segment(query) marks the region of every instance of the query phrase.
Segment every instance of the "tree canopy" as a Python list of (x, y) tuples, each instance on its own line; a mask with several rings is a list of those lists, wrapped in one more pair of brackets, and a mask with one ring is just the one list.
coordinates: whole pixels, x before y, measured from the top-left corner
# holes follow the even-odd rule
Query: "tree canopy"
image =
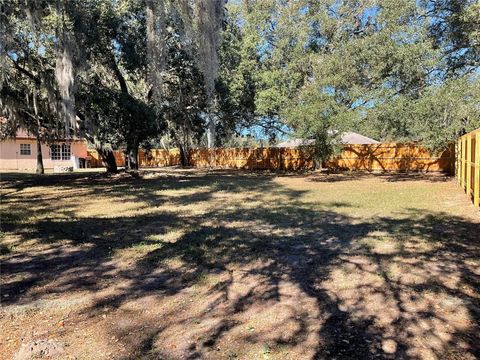
[(2, 124), (2, 136), (11, 136), (19, 126), (37, 135), (38, 141), (49, 143), (63, 137), (84, 136), (98, 149), (111, 171), (115, 170), (112, 149), (124, 149), (130, 167), (137, 168), (137, 148), (162, 144), (181, 148), (183, 164), (188, 160), (188, 150), (193, 147), (235, 144), (253, 128), (259, 128), (273, 143), (279, 134), (290, 131), (302, 137), (316, 138), (319, 157), (328, 157), (337, 142), (335, 137), (343, 131), (356, 130), (380, 140), (419, 140), (432, 149), (440, 149), (457, 136), (480, 125), (480, 4), (474, 0), (332, 0), (310, 1), (250, 0), (226, 2), (222, 0), (143, 0), (87, 0), (79, 2), (62, 0), (12, 1), (0, 4), (0, 113), (8, 120)]
[(234, 86), (242, 88), (242, 82), (253, 81), (254, 95), (254, 117), (258, 119), (280, 119), (304, 137), (316, 138), (326, 156), (336, 134), (344, 130), (355, 129), (380, 140), (420, 140), (433, 149), (441, 148), (458, 135), (480, 125), (479, 40), (480, 7), (476, 1), (413, 1), (409, 0), (361, 1), (272, 1), (244, 1), (236, 6), (238, 28), (242, 35), (242, 57), (240, 69), (247, 69)]

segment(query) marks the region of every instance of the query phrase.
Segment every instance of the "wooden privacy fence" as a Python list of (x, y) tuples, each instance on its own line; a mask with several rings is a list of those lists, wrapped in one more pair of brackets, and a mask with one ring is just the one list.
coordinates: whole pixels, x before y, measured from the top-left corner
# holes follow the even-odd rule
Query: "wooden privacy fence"
[(459, 184), (473, 201), (475, 206), (480, 206), (480, 129), (476, 130), (464, 135), (458, 139), (456, 146), (456, 168), (455, 173)]
[(282, 170), (293, 171), (314, 169), (313, 148), (278, 148), (272, 147), (270, 148), (240, 148), (218, 149), (195, 149), (190, 152), (189, 161), (191, 166), (200, 167), (214, 167), (240, 169), (259, 170)]
[[(314, 168), (313, 153), (311, 148), (299, 149), (277, 148), (259, 148), (253, 149), (249, 148), (207, 149), (191, 149), (189, 155), (189, 165), (196, 167), (210, 167), (240, 169), (261, 170), (282, 170), (295, 171)], [(142, 167), (159, 167), (180, 165), (180, 153), (178, 149), (172, 149), (168, 150), (160, 149), (154, 149), (152, 150), (139, 150), (139, 165)], [(90, 162), (90, 167), (102, 167), (103, 165), (101, 158), (96, 150), (89, 150)], [(123, 153), (119, 151), (114, 151), (117, 166), (125, 166), (125, 158)]]
[[(352, 145), (345, 145), (341, 153), (322, 165), (335, 170), (395, 171), (440, 171), (450, 173), (454, 170), (454, 148), (450, 147), (438, 155), (430, 154), (427, 150), (415, 144), (382, 143), (384, 144)], [(259, 170), (282, 170), (293, 171), (314, 169), (313, 147), (293, 148), (272, 148), (191, 149), (189, 157), (190, 166), (198, 167), (211, 167)], [(167, 150), (159, 149), (139, 151), (139, 163), (141, 167), (156, 167), (180, 165), (180, 155), (178, 149)], [(92, 167), (103, 166), (97, 151), (88, 151), (91, 158), (90, 163)], [(124, 155), (120, 152), (115, 152), (115, 156), (118, 166), (125, 166)]]
[(179, 165), (180, 163), (180, 153), (178, 149), (172, 149), (168, 150), (162, 149), (153, 149), (148, 151), (144, 150), (139, 150), (139, 166), (144, 167), (161, 167)]
[[(88, 149), (87, 151), (89, 163), (89, 166), (93, 168), (101, 167), (105, 166), (104, 165), (101, 158), (99, 154), (96, 150), (92, 149)], [(125, 165), (124, 156), (123, 152), (119, 151), (114, 151), (114, 155), (116, 162), (117, 166), (123, 166)]]
[(453, 173), (454, 159), (454, 147), (450, 146), (439, 154), (432, 154), (426, 149), (417, 144), (383, 143), (378, 144), (354, 145), (345, 145), (340, 154), (325, 163), (326, 167), (341, 170), (391, 171), (407, 171), (440, 172)]

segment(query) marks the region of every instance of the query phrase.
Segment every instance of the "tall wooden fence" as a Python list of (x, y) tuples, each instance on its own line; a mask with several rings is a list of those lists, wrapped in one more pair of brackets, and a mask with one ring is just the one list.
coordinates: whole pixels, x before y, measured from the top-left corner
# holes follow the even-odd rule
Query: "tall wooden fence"
[[(93, 168), (101, 167), (105, 166), (104, 165), (101, 158), (99, 154), (96, 150), (92, 149), (88, 149), (87, 151), (89, 160), (89, 166)], [(124, 166), (125, 164), (125, 160), (123, 152), (119, 151), (114, 151), (114, 155), (116, 162), (117, 166)]]
[(345, 145), (341, 153), (337, 156), (326, 162), (326, 167), (343, 170), (389, 171), (409, 171), (440, 172), (453, 173), (454, 159), (454, 149), (452, 145), (438, 154), (432, 154), (426, 149), (414, 143), (409, 144), (391, 143), (381, 143), (379, 144), (355, 145)]
[[(191, 166), (203, 168), (209, 167), (258, 170), (279, 170), (296, 171), (304, 169), (314, 169), (313, 149), (309, 148), (302, 149), (276, 148), (271, 148), (232, 148), (224, 149), (220, 148), (216, 149), (191, 149), (189, 156), (189, 162)], [(163, 149), (155, 149), (151, 150), (139, 150), (139, 165), (142, 167), (159, 167), (180, 165), (180, 154), (178, 149), (165, 150)], [(89, 150), (90, 162), (90, 167), (102, 167), (103, 163), (97, 151), (93, 150)], [(114, 152), (117, 166), (125, 166), (125, 159), (123, 153), (119, 151)]]
[(309, 148), (278, 148), (272, 147), (270, 148), (258, 148), (254, 149), (250, 148), (212, 149), (196, 149), (191, 151), (189, 160), (191, 165), (197, 167), (214, 167), (240, 169), (261, 170), (280, 170), (293, 171), (314, 169), (313, 149)]
[(456, 145), (456, 169), (455, 171), (458, 182), (465, 192), (473, 201), (475, 206), (480, 206), (480, 128), (459, 138)]
[[(431, 154), (425, 149), (415, 144), (382, 143), (384, 144), (354, 145), (346, 145), (339, 155), (324, 163), (325, 167), (337, 170), (394, 171), (440, 171), (449, 173), (453, 172), (455, 160), (453, 147), (447, 149), (440, 154), (435, 155)], [(273, 148), (194, 149), (190, 151), (189, 160), (191, 166), (200, 167), (209, 167), (243, 169), (285, 170), (290, 171), (314, 169), (313, 147), (295, 148)], [(177, 149), (168, 150), (156, 149), (147, 151), (143, 150), (139, 151), (139, 163), (141, 167), (156, 167), (180, 165), (180, 155)], [(91, 167), (102, 166), (101, 160), (96, 152), (91, 151)], [(116, 152), (117, 165), (124, 166), (125, 161), (122, 152)]]
[[(148, 151), (144, 150), (139, 150), (139, 165), (142, 167), (162, 167), (178, 165), (180, 164), (180, 153), (178, 149), (172, 149), (168, 150), (162, 149), (153, 149)], [(122, 164), (124, 164), (124, 159), (122, 159)]]

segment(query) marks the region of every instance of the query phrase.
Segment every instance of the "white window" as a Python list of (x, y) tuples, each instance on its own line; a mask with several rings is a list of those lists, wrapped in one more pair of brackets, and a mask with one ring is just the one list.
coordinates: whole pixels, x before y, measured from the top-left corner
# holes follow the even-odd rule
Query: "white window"
[(51, 151), (51, 159), (54, 160), (70, 160), (71, 156), (71, 148), (70, 144), (64, 144), (60, 145), (52, 145), (50, 149)]
[(68, 144), (63, 144), (62, 147), (62, 160), (70, 160), (71, 156), (71, 146)]
[(20, 144), (20, 155), (31, 155), (31, 144)]
[(51, 159), (54, 160), (61, 160), (61, 146), (59, 145), (52, 145), (51, 148)]

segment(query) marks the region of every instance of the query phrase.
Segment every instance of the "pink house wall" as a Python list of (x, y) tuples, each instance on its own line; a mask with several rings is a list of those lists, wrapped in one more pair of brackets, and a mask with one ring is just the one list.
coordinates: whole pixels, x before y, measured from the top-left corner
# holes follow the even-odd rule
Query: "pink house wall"
[[(0, 170), (21, 170), (25, 169), (30, 170), (36, 168), (36, 164), (37, 150), (36, 141), (32, 139), (17, 139), (15, 140), (6, 140), (0, 142)], [(42, 143), (41, 149), (42, 147), (43, 164), (46, 169), (52, 169), (56, 166), (74, 166), (74, 162), (73, 157), (78, 158), (87, 158), (87, 145), (85, 141), (70, 141), (72, 158), (69, 160), (52, 160), (50, 156), (50, 147)], [(31, 155), (20, 155), (20, 144), (30, 144), (31, 151)], [(61, 145), (63, 142), (59, 142)]]

